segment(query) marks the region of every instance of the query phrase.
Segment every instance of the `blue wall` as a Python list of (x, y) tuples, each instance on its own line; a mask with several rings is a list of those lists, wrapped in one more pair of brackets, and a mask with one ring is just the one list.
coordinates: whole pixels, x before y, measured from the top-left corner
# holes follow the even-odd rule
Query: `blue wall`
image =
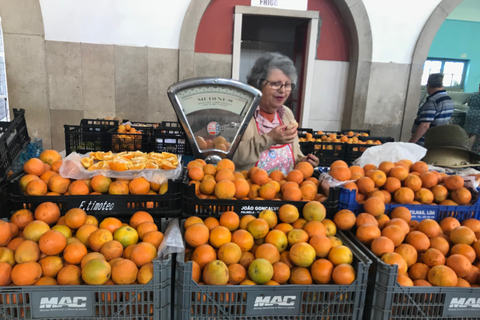
[[(470, 61), (466, 76), (464, 92), (477, 92), (480, 81), (480, 22), (476, 22), (457, 20), (445, 20), (436, 35), (432, 43), (428, 56), (436, 58), (440, 58), (463, 59)], [(466, 58), (461, 56), (466, 53)]]

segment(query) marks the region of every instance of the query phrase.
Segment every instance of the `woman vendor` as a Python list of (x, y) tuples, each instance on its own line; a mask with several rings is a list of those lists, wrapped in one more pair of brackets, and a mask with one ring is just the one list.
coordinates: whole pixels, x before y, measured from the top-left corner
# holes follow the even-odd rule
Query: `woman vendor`
[(261, 55), (257, 60), (247, 76), (247, 83), (258, 89), (262, 92), (262, 98), (250, 121), (233, 157), (237, 170), (248, 170), (252, 167), (256, 166), (270, 172), (277, 169), (286, 174), (293, 169), (296, 163), (306, 161), (316, 167), (319, 162), (318, 158), (311, 154), (306, 156), (301, 152), (297, 133), (298, 125), (294, 118), (293, 112), (283, 104), (294, 90), (297, 79), (296, 69), (291, 59), (279, 53), (268, 52)]

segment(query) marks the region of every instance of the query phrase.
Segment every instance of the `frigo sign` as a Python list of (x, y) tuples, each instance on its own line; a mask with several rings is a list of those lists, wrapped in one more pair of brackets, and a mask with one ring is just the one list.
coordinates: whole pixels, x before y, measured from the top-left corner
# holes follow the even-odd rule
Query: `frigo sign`
[(443, 316), (470, 317), (477, 317), (480, 313), (480, 293), (472, 291), (463, 288), (455, 292), (449, 292), (445, 293), (445, 300)]
[(31, 293), (32, 309), (32, 314), (34, 318), (59, 318), (80, 317), (93, 318), (94, 314), (94, 293), (87, 291), (61, 291), (59, 290), (54, 292), (35, 292)]
[(251, 0), (251, 6), (262, 7), (282, 9), (291, 10), (297, 10), (306, 11), (307, 9), (307, 5), (308, 1), (306, 0)]
[(272, 291), (274, 292), (261, 294), (250, 293), (247, 298), (247, 314), (252, 315), (298, 315), (300, 312), (300, 307), (301, 303), (300, 294)]

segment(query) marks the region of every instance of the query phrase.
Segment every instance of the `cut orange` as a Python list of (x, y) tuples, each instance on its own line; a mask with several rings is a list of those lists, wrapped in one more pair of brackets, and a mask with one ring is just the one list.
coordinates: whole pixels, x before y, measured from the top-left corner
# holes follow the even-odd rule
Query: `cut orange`
[(82, 165), (86, 168), (88, 168), (93, 165), (94, 161), (94, 159), (90, 157), (83, 157), (81, 160)]

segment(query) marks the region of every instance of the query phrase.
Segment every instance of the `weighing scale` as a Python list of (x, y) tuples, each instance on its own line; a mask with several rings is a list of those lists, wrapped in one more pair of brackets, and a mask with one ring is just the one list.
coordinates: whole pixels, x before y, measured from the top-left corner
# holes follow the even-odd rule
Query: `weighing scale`
[(259, 90), (251, 86), (232, 79), (203, 77), (184, 80), (170, 86), (167, 92), (170, 100), (189, 141), (195, 157), (204, 159), (209, 163), (215, 164), (223, 158), (231, 159), (255, 110), (259, 103), (262, 95)]

